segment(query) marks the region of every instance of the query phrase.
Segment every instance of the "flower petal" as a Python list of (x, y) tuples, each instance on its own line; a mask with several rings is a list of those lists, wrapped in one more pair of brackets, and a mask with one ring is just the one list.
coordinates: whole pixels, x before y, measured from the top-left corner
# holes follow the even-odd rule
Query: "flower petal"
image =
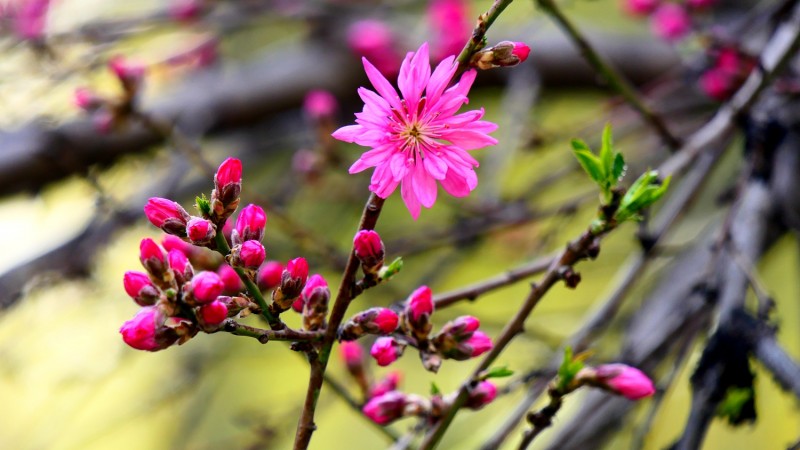
[(438, 180), (444, 179), (447, 171), (448, 166), (444, 160), (438, 156), (437, 156), (435, 151), (426, 151), (424, 157), (423, 162), (425, 170), (435, 179)]
[(366, 73), (370, 81), (375, 88), (379, 95), (385, 99), (390, 104), (392, 108), (401, 109), (401, 104), (397, 92), (388, 81), (380, 72), (377, 68), (370, 63), (366, 58), (362, 58)]
[(331, 134), (333, 138), (339, 140), (352, 143), (362, 132), (363, 134), (364, 128), (360, 125), (348, 125), (340, 128)]
[(422, 205), (428, 208), (432, 207), (436, 200), (437, 196), (437, 187), (436, 180), (420, 165), (416, 165), (412, 174), (412, 184), (417, 197), (420, 201)]
[(413, 189), (412, 185), (411, 174), (410, 174), (402, 181), (401, 188), (401, 195), (404, 202), (413, 219), (416, 220), (419, 216), (421, 208), (420, 203)]
[(492, 137), (480, 132), (462, 128), (460, 129), (448, 129), (440, 132), (440, 137), (465, 150), (472, 150), (482, 148), (491, 145), (495, 145), (498, 141)]
[(454, 64), (455, 56), (449, 56), (440, 62), (431, 76), (426, 89), (426, 96), (429, 105), (435, 105), (451, 80), (457, 69), (457, 65)]

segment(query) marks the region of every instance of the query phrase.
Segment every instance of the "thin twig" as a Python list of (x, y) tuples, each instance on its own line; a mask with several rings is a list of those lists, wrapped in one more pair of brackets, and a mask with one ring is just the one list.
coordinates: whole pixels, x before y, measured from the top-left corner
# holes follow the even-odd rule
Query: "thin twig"
[(316, 341), (321, 339), (323, 335), (321, 331), (311, 331), (297, 330), (286, 328), (275, 330), (262, 329), (242, 324), (228, 318), (219, 330), (233, 334), (233, 335), (251, 337), (256, 339), (263, 344), (265, 344), (270, 341)]
[[(311, 366), (308, 387), (302, 413), (298, 422), (294, 446), (294, 450), (303, 450), (307, 449), (316, 426), (314, 422), (314, 416), (322, 384), (333, 344), (336, 339), (339, 326), (353, 297), (352, 290), (360, 263), (353, 249), (350, 254), (332, 310), (328, 320), (328, 325), (318, 353), (312, 351), (307, 354)], [(374, 229), (385, 200), (373, 193), (369, 198), (363, 211), (359, 225), (357, 230), (370, 230)]]
[(678, 149), (681, 145), (680, 140), (671, 133), (661, 117), (657, 114), (640, 99), (634, 87), (609, 63), (593, 48), (581, 31), (577, 29), (563, 13), (553, 0), (534, 0), (538, 5), (557, 22), (562, 29), (572, 40), (586, 60), (608, 81), (609, 85), (629, 103), (642, 117), (647, 124), (652, 127), (669, 147), (674, 150)]

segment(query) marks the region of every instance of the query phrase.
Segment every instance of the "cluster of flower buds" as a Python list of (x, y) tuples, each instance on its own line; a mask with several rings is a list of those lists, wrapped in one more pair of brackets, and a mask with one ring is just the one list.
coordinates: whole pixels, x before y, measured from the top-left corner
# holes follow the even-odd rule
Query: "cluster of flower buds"
[(147, 272), (128, 271), (123, 275), (123, 284), (126, 292), (141, 308), (134, 318), (124, 323), (120, 330), (124, 341), (135, 349), (151, 351), (161, 350), (177, 343), (182, 344), (201, 331), (215, 331), (226, 318), (248, 307), (249, 301), (243, 298), (222, 297), (224, 285), (219, 275), (210, 271), (200, 271), (196, 273), (186, 254), (176, 248), (167, 252), (151, 238), (140, 241), (140, 261)]
[(699, 82), (701, 88), (705, 94), (717, 101), (724, 101), (731, 97), (744, 82), (756, 65), (756, 59), (741, 51), (735, 46), (724, 46), (717, 48), (712, 48), (709, 54), (712, 64), (700, 77)]
[(427, 370), (436, 372), (444, 359), (464, 360), (479, 356), (492, 348), (492, 341), (486, 334), (478, 330), (480, 323), (477, 318), (470, 316), (461, 316), (447, 323), (436, 333), (432, 335), (433, 326), (431, 319), (435, 307), (430, 289), (425, 285), (414, 291), (406, 302), (400, 317), (385, 308), (372, 308), (353, 317), (344, 326), (341, 333), (341, 339), (355, 339), (365, 334), (392, 335), (378, 338), (373, 345), (370, 354), (380, 366), (388, 366), (401, 356), (408, 345), (416, 347), (419, 351), (423, 365)]
[(670, 42), (678, 41), (687, 35), (692, 30), (692, 14), (705, 11), (715, 4), (717, 0), (683, 0), (676, 2), (661, 0), (623, 0), (623, 8), (628, 14), (638, 17), (649, 17), (653, 33), (664, 40)]
[(261, 241), (263, 237), (267, 218), (266, 214), (262, 208), (256, 205), (251, 204), (242, 209), (237, 218), (235, 227), (231, 230), (231, 241), (232, 245), (230, 257), (230, 262), (232, 266), (251, 271), (257, 270), (264, 262), (266, 258), (266, 251)]
[(530, 53), (530, 48), (525, 44), (521, 42), (502, 41), (492, 47), (485, 48), (473, 55), (471, 62), (472, 65), (483, 70), (499, 67), (509, 67), (517, 65), (527, 59)]
[[(449, 408), (457, 397), (457, 392), (444, 396), (436, 394), (429, 399), (413, 394), (405, 394), (396, 390), (391, 390), (369, 398), (368, 402), (363, 406), (362, 411), (369, 419), (380, 425), (386, 425), (396, 420), (406, 417), (424, 417), (431, 421), (437, 420), (441, 414)], [(470, 409), (477, 410), (482, 408), (492, 402), (497, 397), (497, 387), (489, 381), (480, 381), (470, 392), (464, 406)]]
[(123, 94), (114, 98), (102, 96), (84, 87), (75, 90), (73, 98), (74, 104), (79, 108), (91, 114), (92, 119), (97, 130), (103, 132), (107, 132), (125, 121), (134, 108), (142, 87), (146, 70), (144, 65), (130, 61), (119, 55), (111, 58), (108, 63), (108, 67), (123, 88)]

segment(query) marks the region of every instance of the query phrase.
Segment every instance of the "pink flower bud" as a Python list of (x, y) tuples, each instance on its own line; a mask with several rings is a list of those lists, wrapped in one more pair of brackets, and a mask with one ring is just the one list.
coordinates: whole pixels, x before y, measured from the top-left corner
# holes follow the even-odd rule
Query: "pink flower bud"
[(159, 299), (159, 293), (158, 289), (152, 282), (147, 274), (141, 272), (129, 271), (123, 275), (123, 283), (126, 293), (133, 298), (135, 302), (141, 306), (153, 305)]
[(233, 184), (241, 184), (242, 178), (242, 165), (240, 160), (235, 158), (229, 157), (221, 163), (215, 175), (215, 184), (220, 187), (224, 187)]
[(646, 16), (650, 14), (658, 7), (660, 0), (623, 0), (623, 9), (629, 14), (633, 16)]
[(282, 274), (281, 280), (280, 289), (284, 297), (292, 299), (296, 298), (302, 292), (307, 280), (309, 267), (305, 258), (299, 257), (287, 262), (286, 267)]
[(134, 92), (144, 78), (145, 72), (145, 66), (141, 64), (131, 62), (121, 55), (116, 55), (111, 58), (108, 63), (109, 68), (121, 82), (126, 91), (130, 92)]
[(406, 313), (412, 321), (420, 321), (423, 316), (429, 317), (434, 312), (434, 304), (432, 298), (432, 293), (429, 287), (425, 286), (421, 286), (412, 293), (407, 303), (406, 309)]
[(267, 261), (260, 269), (257, 276), (257, 284), (262, 291), (266, 291), (274, 288), (280, 285), (282, 273), (284, 269), (282, 264), (277, 261)]
[(391, 391), (382, 395), (371, 398), (364, 406), (362, 410), (365, 415), (374, 422), (380, 425), (386, 425), (393, 421), (402, 418), (406, 403), (406, 398), (404, 394), (398, 391)]
[(323, 90), (312, 90), (305, 96), (303, 107), (306, 115), (310, 118), (317, 121), (324, 119), (332, 119), (336, 112), (338, 107), (337, 100), (330, 92)]
[(213, 326), (221, 324), (227, 317), (228, 309), (224, 302), (215, 300), (207, 304), (202, 305), (199, 310), (201, 319), (205, 324)]
[(169, 250), (168, 255), (169, 267), (173, 270), (176, 279), (179, 284), (181, 284), (191, 279), (193, 275), (193, 268), (188, 259), (185, 253), (178, 250)]
[(466, 345), (471, 349), (470, 357), (476, 357), (492, 349), (493, 345), (491, 338), (484, 333), (480, 331), (475, 331), (470, 338), (462, 343)]
[(216, 232), (212, 223), (208, 220), (197, 217), (193, 217), (188, 222), (186, 228), (186, 234), (194, 245), (205, 245), (215, 238)]
[(223, 283), (224, 287), (223, 292), (229, 295), (235, 295), (242, 291), (245, 287), (241, 279), (234, 269), (229, 264), (221, 264), (217, 270), (217, 272)]
[(665, 3), (656, 10), (651, 17), (651, 28), (655, 34), (666, 41), (673, 42), (683, 38), (691, 29), (691, 19), (685, 8), (680, 5), (673, 3)]
[(217, 297), (221, 295), (225, 287), (223, 281), (217, 273), (209, 271), (201, 271), (193, 277), (191, 284), (193, 297), (199, 303), (208, 303), (214, 301)]
[(354, 246), (355, 254), (362, 263), (364, 267), (377, 270), (383, 263), (385, 251), (383, 243), (378, 233), (372, 230), (361, 230), (354, 236)]
[(340, 344), (340, 353), (344, 362), (349, 367), (359, 367), (363, 364), (364, 356), (364, 351), (359, 343), (351, 341), (347, 341)]
[(391, 337), (380, 337), (374, 343), (370, 351), (371, 356), (374, 358), (379, 366), (387, 366), (396, 360), (402, 354), (404, 347)]
[(241, 250), (239, 254), (242, 266), (246, 268), (256, 269), (263, 263), (266, 257), (266, 253), (263, 245), (258, 240), (247, 240), (241, 246)]
[(470, 334), (475, 332), (479, 328), (480, 324), (479, 319), (473, 316), (461, 316), (454, 319), (451, 323), (453, 328), (453, 332), (457, 334)]
[(120, 329), (124, 342), (135, 349), (149, 351), (157, 351), (168, 347), (177, 341), (178, 336), (168, 330), (160, 330), (165, 321), (165, 316), (155, 307), (149, 306), (140, 309), (139, 311), (132, 319), (125, 322)]
[(188, 257), (193, 253), (194, 247), (180, 238), (176, 236), (172, 235), (167, 235), (162, 238), (161, 244), (168, 252), (174, 250), (181, 252)]
[(724, 70), (714, 69), (710, 69), (701, 75), (699, 82), (701, 88), (706, 95), (715, 100), (719, 101), (723, 101), (729, 98), (734, 92), (736, 87), (732, 76)]
[(292, 310), (298, 313), (302, 313), (304, 309), (305, 305), (305, 301), (303, 297), (301, 296), (294, 300), (291, 305)]
[(513, 45), (512, 55), (518, 59), (520, 63), (525, 61), (528, 57), (530, 53), (530, 47), (522, 42), (514, 42)]
[(390, 76), (398, 73), (402, 58), (395, 49), (396, 40), (389, 25), (382, 21), (370, 19), (355, 22), (348, 28), (347, 35), (348, 46), (356, 54), (364, 57), (386, 76)]
[(379, 308), (380, 310), (375, 318), (374, 322), (377, 327), (381, 333), (386, 334), (392, 333), (397, 329), (399, 322), (399, 318), (395, 312), (390, 309), (386, 308)]
[(161, 228), (166, 233), (182, 237), (186, 236), (186, 227), (190, 217), (186, 211), (177, 202), (162, 198), (150, 198), (144, 208), (145, 214), (150, 222), (157, 227)]
[(479, 410), (493, 401), (497, 395), (497, 389), (495, 385), (488, 381), (482, 381), (474, 388), (469, 392), (469, 396), (465, 405), (468, 408), (475, 410)]
[(358, 313), (346, 322), (341, 331), (340, 336), (341, 340), (354, 340), (366, 334), (372, 334), (383, 335), (390, 334), (397, 329), (399, 322), (399, 318), (395, 312), (387, 308), (375, 307)]
[(141, 263), (146, 270), (158, 279), (162, 278), (163, 274), (167, 270), (168, 266), (165, 252), (156, 242), (149, 238), (145, 238), (140, 243), (140, 254), (139, 258)]
[(100, 107), (103, 102), (102, 98), (89, 89), (84, 87), (75, 89), (73, 96), (73, 101), (75, 106), (85, 111), (93, 111)]
[(642, 372), (638, 369), (624, 364), (609, 364), (599, 366), (595, 369), (597, 381), (602, 385), (608, 389), (631, 400), (636, 400), (650, 396), (655, 393), (655, 388), (651, 380)]
[(390, 372), (371, 387), (368, 394), (368, 398), (380, 396), (388, 392), (396, 390), (402, 379), (402, 374), (397, 371)]
[(267, 221), (267, 217), (263, 209), (259, 206), (251, 204), (244, 207), (238, 216), (235, 227), (237, 238), (235, 243), (251, 240), (261, 241), (263, 237), (265, 226)]
[(303, 322), (305, 330), (315, 330), (324, 328), (327, 311), (327, 305), (330, 298), (330, 291), (326, 281), (320, 274), (315, 274), (309, 278), (302, 292), (303, 306)]

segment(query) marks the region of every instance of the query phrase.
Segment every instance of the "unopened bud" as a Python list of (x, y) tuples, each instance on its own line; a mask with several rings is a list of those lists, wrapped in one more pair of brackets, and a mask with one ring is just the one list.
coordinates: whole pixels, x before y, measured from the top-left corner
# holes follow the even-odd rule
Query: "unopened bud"
[(461, 361), (476, 357), (490, 350), (493, 346), (491, 338), (481, 331), (475, 331), (470, 337), (459, 342), (449, 341), (436, 341), (438, 351), (440, 351), (445, 358), (457, 360)]
[(186, 237), (186, 227), (190, 217), (188, 213), (177, 203), (168, 199), (154, 197), (149, 199), (144, 208), (145, 215), (152, 224), (169, 234), (181, 237)]
[(231, 251), (231, 264), (236, 267), (240, 267), (248, 269), (257, 269), (264, 261), (266, 257), (266, 252), (262, 243), (256, 240), (248, 240), (241, 244), (234, 247)]
[(309, 278), (307, 283), (302, 292), (304, 305), (303, 312), (303, 320), (304, 328), (311, 331), (318, 330), (325, 327), (328, 308), (328, 302), (330, 298), (330, 290), (326, 281), (321, 275), (315, 274)]
[(149, 351), (156, 351), (164, 349), (172, 345), (178, 341), (179, 337), (175, 330), (165, 325), (168, 319), (156, 306), (148, 306), (140, 309), (134, 317), (123, 324), (120, 329), (124, 342), (134, 349)]
[(145, 238), (140, 243), (140, 253), (139, 258), (142, 265), (155, 279), (159, 280), (166, 279), (167, 282), (171, 277), (165, 277), (165, 275), (169, 266), (166, 258), (166, 254), (162, 248), (156, 242), (149, 238)]
[(238, 217), (236, 222), (235, 229), (236, 233), (232, 235), (232, 240), (235, 245), (241, 242), (252, 240), (261, 241), (263, 237), (267, 218), (266, 214), (260, 206), (251, 204), (243, 208)]
[(384, 260), (385, 251), (383, 243), (378, 233), (372, 230), (361, 230), (354, 236), (354, 248), (356, 257), (361, 261), (365, 274), (376, 274), (383, 264)]
[(169, 265), (172, 270), (179, 285), (180, 285), (192, 279), (193, 273), (193, 268), (185, 254), (179, 250), (173, 250), (175, 249), (169, 251), (168, 256)]
[(217, 272), (223, 283), (224, 287), (223, 292), (228, 295), (235, 295), (242, 291), (245, 287), (241, 279), (234, 269), (229, 264), (223, 264), (218, 267)]
[(404, 311), (405, 319), (407, 326), (416, 339), (426, 339), (432, 328), (432, 324), (430, 322), (430, 318), (434, 310), (434, 305), (430, 288), (426, 286), (422, 286), (413, 292), (407, 301)]
[(357, 383), (363, 393), (366, 393), (368, 388), (368, 383), (365, 368), (364, 351), (359, 343), (355, 342), (342, 342), (340, 345), (340, 353), (347, 369), (350, 374)]
[(465, 407), (475, 410), (479, 410), (493, 401), (497, 395), (497, 387), (489, 381), (481, 381), (477, 386), (470, 390), (469, 395), (465, 404)]
[(119, 80), (126, 91), (130, 94), (135, 93), (141, 84), (145, 74), (145, 66), (138, 63), (133, 63), (127, 60), (122, 55), (118, 55), (111, 58), (108, 63), (109, 68)]
[(368, 394), (368, 398), (376, 397), (397, 389), (402, 379), (402, 374), (396, 370), (388, 373), (380, 380), (371, 387)]
[(386, 335), (392, 333), (397, 329), (399, 322), (399, 318), (395, 312), (387, 308), (375, 307), (358, 313), (346, 322), (342, 329), (341, 336), (341, 340), (354, 340), (366, 334)]
[(241, 191), (242, 179), (242, 166), (241, 161), (235, 158), (227, 158), (220, 166), (214, 177), (215, 188), (212, 192), (211, 199), (211, 209), (214, 221), (218, 223), (230, 216), (237, 208), (240, 200), (239, 197)]
[(207, 244), (213, 240), (216, 234), (215, 226), (208, 220), (197, 217), (193, 217), (187, 222), (186, 232), (192, 244), (200, 246)]
[(280, 312), (287, 310), (301, 293), (306, 283), (308, 275), (308, 264), (305, 258), (301, 257), (288, 261), (286, 267), (282, 273), (280, 286), (273, 292), (273, 300)]
[(499, 67), (509, 67), (514, 66), (526, 60), (530, 53), (530, 48), (525, 44), (521, 42), (502, 41), (494, 46), (482, 50), (474, 55), (472, 59), (472, 64), (477, 67), (483, 70)]
[(373, 397), (366, 403), (362, 409), (363, 413), (372, 421), (380, 425), (386, 425), (399, 418), (403, 417), (404, 410), (406, 405), (406, 396), (402, 393), (398, 391), (390, 391), (379, 396)]
[(405, 345), (401, 344), (391, 337), (380, 337), (374, 343), (370, 351), (371, 356), (374, 358), (379, 366), (387, 366), (399, 358), (403, 353)]
[(331, 120), (335, 114), (338, 107), (336, 99), (330, 92), (323, 90), (311, 90), (306, 96), (304, 100), (303, 108), (306, 115), (313, 120), (317, 121), (324, 120)]
[(284, 271), (283, 265), (277, 261), (268, 261), (260, 268), (257, 277), (257, 282), (258, 286), (261, 291), (267, 291), (275, 288), (280, 285), (283, 269)]
[(73, 101), (76, 107), (88, 112), (95, 111), (103, 105), (103, 99), (88, 88), (82, 87), (75, 89), (73, 97)]
[(212, 302), (219, 296), (221, 295), (225, 287), (221, 278), (217, 273), (209, 271), (202, 271), (195, 275), (192, 280), (191, 285), (192, 294), (197, 303), (203, 304)]
[(678, 41), (691, 31), (691, 18), (685, 8), (681, 5), (674, 3), (666, 3), (658, 7), (651, 17), (651, 27), (654, 33), (665, 41), (672, 42)]
[(590, 383), (623, 396), (631, 400), (637, 400), (651, 396), (655, 393), (655, 388), (650, 378), (637, 368), (622, 364), (609, 364), (599, 366), (594, 369), (594, 380)]
[(215, 300), (207, 304), (202, 305), (199, 310), (201, 320), (207, 325), (214, 326), (221, 324), (227, 317), (228, 313), (228, 309), (225, 303), (219, 300)]
[(141, 272), (129, 271), (123, 275), (123, 284), (126, 292), (135, 302), (141, 306), (153, 305), (159, 298), (160, 294), (158, 289), (152, 282), (147, 274)]

